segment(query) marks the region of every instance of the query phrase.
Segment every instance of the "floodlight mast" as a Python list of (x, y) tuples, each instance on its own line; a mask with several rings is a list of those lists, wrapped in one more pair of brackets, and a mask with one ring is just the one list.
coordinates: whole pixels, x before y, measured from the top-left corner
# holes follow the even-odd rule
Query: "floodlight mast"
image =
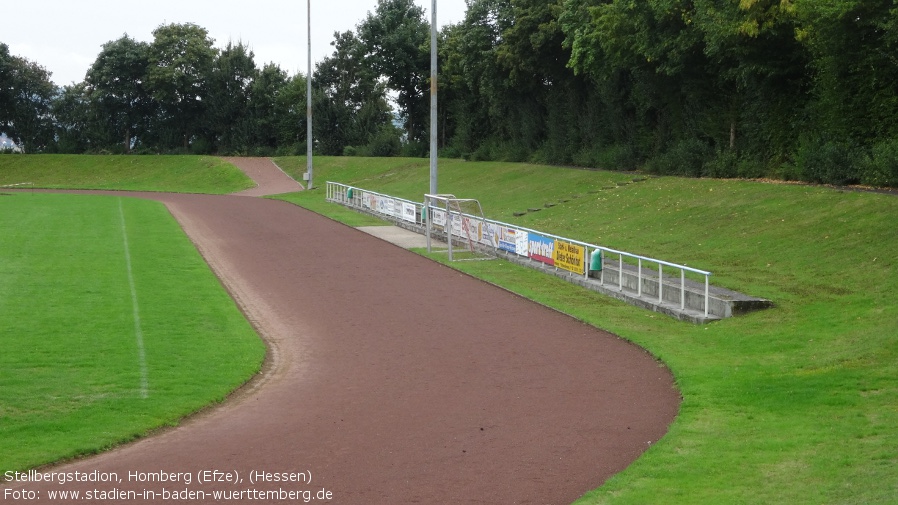
[(311, 8), (310, 6), (311, 0), (307, 0), (308, 39), (307, 40), (308, 59), (307, 76), (307, 176), (308, 178), (307, 189), (313, 189), (313, 150), (312, 127), (312, 71), (311, 30)]
[(437, 126), (438, 122), (437, 105), (438, 101), (437, 94), (438, 90), (437, 77), (437, 0), (432, 0), (431, 17), (431, 76), (430, 80), (431, 88), (430, 134), (430, 194), (434, 195), (438, 194), (437, 187), (437, 167), (438, 141)]

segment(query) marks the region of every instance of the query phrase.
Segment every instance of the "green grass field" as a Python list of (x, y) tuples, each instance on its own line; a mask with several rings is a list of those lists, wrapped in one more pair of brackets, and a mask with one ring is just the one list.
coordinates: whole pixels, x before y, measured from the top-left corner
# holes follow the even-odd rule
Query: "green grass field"
[(218, 158), (202, 156), (160, 156), (64, 155), (2, 155), (0, 159), (0, 186), (11, 184), (33, 183), (36, 188), (71, 189), (93, 189), (225, 194), (253, 187), (254, 183), (235, 167)]
[[(724, 180), (652, 178), (633, 183), (634, 175), (526, 165), (441, 160), (439, 192), (480, 199), (489, 218), (552, 232), (601, 245), (665, 259), (712, 271), (712, 283), (775, 301), (776, 308), (703, 326), (695, 326), (641, 310), (504, 262), (458, 262), (452, 266), (508, 288), (640, 344), (662, 360), (672, 369), (683, 397), (680, 414), (667, 435), (632, 466), (580, 500), (579, 504), (898, 504), (898, 304), (894, 293), (898, 292), (898, 197), (817, 187)], [(316, 158), (315, 177), (319, 188), (331, 180), (420, 201), (429, 186), (428, 160), (392, 159)], [(337, 206), (321, 205), (325, 192), (321, 189), (282, 197), (325, 214)], [(277, 164), (297, 175), (304, 171), (305, 158), (283, 158)], [(558, 205), (514, 218), (513, 213), (548, 204)]]
[(0, 474), (101, 450), (169, 424), (211, 403), (220, 401), (259, 370), (265, 347), (164, 205), (144, 199), (28, 193), (0, 194), (0, 401)]

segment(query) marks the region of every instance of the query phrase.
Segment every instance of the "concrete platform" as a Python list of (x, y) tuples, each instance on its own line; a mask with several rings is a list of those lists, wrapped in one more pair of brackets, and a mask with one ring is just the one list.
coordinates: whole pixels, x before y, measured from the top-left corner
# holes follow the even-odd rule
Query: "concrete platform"
[[(407, 229), (396, 226), (366, 226), (356, 228), (361, 231), (392, 243), (398, 246), (406, 249), (419, 248), (427, 248), (427, 242), (426, 236)], [(432, 245), (446, 246), (445, 242), (438, 242), (434, 240)]]

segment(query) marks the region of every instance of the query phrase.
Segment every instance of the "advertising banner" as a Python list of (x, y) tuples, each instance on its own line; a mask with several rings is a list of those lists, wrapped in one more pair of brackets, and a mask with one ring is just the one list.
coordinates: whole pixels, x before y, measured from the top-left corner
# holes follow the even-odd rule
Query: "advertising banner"
[(447, 215), (445, 211), (441, 210), (431, 207), (430, 212), (431, 210), (432, 216), (432, 221), (433, 225), (445, 228), (447, 223)]
[(462, 220), (462, 216), (459, 214), (451, 213), (451, 233), (455, 236), (459, 237), (463, 236)]
[(494, 246), (495, 242), (496, 226), (492, 223), (487, 222), (483, 224), (482, 229), (482, 233), (480, 237), (480, 243), (489, 246)]
[(409, 222), (416, 223), (416, 207), (414, 204), (407, 202), (402, 202), (402, 219)]
[(518, 230), (502, 226), (498, 226), (498, 235), (497, 240), (499, 249), (510, 252), (516, 252), (517, 231)]
[(585, 271), (585, 247), (560, 240), (556, 240), (554, 254), (555, 266), (582, 275)]
[(518, 230), (516, 234), (516, 240), (515, 253), (521, 256), (529, 257), (529, 233), (527, 232)]
[(377, 199), (376, 195), (367, 192), (363, 192), (361, 197), (362, 205), (365, 208), (371, 210), (376, 210), (377, 206)]
[(555, 264), (554, 254), (555, 250), (555, 243), (554, 239), (531, 233), (529, 235), (529, 254), (532, 259), (551, 265)]
[(399, 218), (403, 218), (402, 202), (391, 198), (381, 196), (377, 198), (377, 211), (382, 214), (393, 217)]

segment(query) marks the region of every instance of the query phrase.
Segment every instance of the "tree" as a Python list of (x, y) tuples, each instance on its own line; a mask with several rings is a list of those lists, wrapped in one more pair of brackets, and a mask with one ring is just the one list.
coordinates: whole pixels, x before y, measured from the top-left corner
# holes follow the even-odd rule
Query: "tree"
[[(307, 80), (305, 76), (299, 74), (288, 79), (282, 89), (276, 97), (276, 107), (279, 112), (276, 124), (279, 146), (292, 146), (291, 151), (295, 154), (305, 154), (307, 149), (306, 137), (307, 127)], [(313, 104), (316, 100), (315, 93), (313, 89)]]
[(85, 80), (86, 90), (100, 117), (104, 118), (111, 137), (116, 137), (122, 141), (122, 152), (129, 153), (138, 131), (145, 126), (147, 117), (151, 114), (152, 103), (147, 86), (147, 71), (149, 63), (149, 44), (136, 41), (126, 35), (119, 39), (104, 44), (102, 50), (88, 72)]
[(835, 0), (824, 2), (796, 0), (796, 11), (800, 21), (799, 39), (811, 52), (815, 101), (812, 112), (813, 118), (825, 127), (827, 136), (849, 138), (854, 142), (867, 145), (874, 139), (886, 137), (898, 137), (898, 58), (898, 36), (895, 32), (898, 27), (898, 8), (893, 0)]
[(188, 151), (191, 138), (199, 134), (205, 119), (209, 92), (208, 85), (212, 67), (217, 52), (213, 47), (213, 40), (209, 38), (207, 30), (191, 23), (162, 25), (153, 31), (154, 39), (150, 46), (148, 81), (152, 97), (160, 106), (160, 114), (157, 118), (157, 140), (166, 145), (172, 145), (175, 138), (180, 137), (184, 151)]
[(0, 42), (0, 126), (6, 130), (10, 128), (12, 120), (14, 108), (14, 99), (13, 62), (7, 45)]
[(296, 110), (280, 102), (289, 81), (287, 73), (275, 64), (269, 63), (264, 66), (253, 82), (250, 91), (249, 114), (253, 128), (251, 134), (251, 141), (253, 145), (264, 150), (285, 149), (295, 143), (294, 139), (298, 125), (286, 132), (280, 130), (289, 124), (289, 116)]
[(70, 154), (80, 154), (92, 151), (99, 151), (109, 146), (110, 139), (108, 129), (107, 118), (101, 116), (98, 108), (92, 100), (86, 84), (82, 82), (64, 87), (59, 95), (55, 97), (52, 106), (52, 113), (55, 122), (56, 152)]
[(424, 142), (428, 138), (427, 127), (429, 120), (429, 81), (430, 63), (429, 52), (430, 28), (424, 17), (424, 11), (411, 0), (380, 0), (374, 13), (369, 12), (367, 17), (358, 27), (359, 37), (367, 50), (366, 59), (377, 74), (386, 78), (389, 88), (397, 92), (396, 100), (410, 142)]
[(507, 136), (506, 119), (509, 111), (515, 107), (515, 95), (509, 94), (507, 73), (498, 65), (498, 53), (503, 34), (513, 23), (511, 6), (508, 0), (474, 0), (469, 3), (465, 18), (460, 24), (447, 30), (446, 36), (444, 64), (440, 66), (441, 107), (448, 109), (454, 124), (449, 127), (454, 131), (452, 144), (463, 153), (473, 153), (489, 139)]
[(314, 128), (322, 154), (341, 155), (347, 146), (361, 147), (366, 145), (391, 122), (390, 106), (387, 101), (385, 86), (365, 60), (365, 48), (353, 32), (335, 33), (333, 54), (316, 65), (313, 86), (320, 91), (322, 99), (315, 103)]
[(53, 120), (51, 114), (51, 101), (58, 91), (50, 79), (51, 75), (45, 68), (24, 58), (10, 55), (7, 45), (0, 43), (0, 129), (4, 132), (26, 152), (39, 152), (48, 148), (53, 139)]
[(241, 42), (236, 45), (230, 42), (218, 56), (212, 66), (208, 84), (206, 129), (212, 138), (213, 146), (220, 152), (246, 152), (250, 146), (252, 133), (255, 128), (250, 117), (250, 106), (253, 84), (259, 73), (255, 65), (253, 52)]

